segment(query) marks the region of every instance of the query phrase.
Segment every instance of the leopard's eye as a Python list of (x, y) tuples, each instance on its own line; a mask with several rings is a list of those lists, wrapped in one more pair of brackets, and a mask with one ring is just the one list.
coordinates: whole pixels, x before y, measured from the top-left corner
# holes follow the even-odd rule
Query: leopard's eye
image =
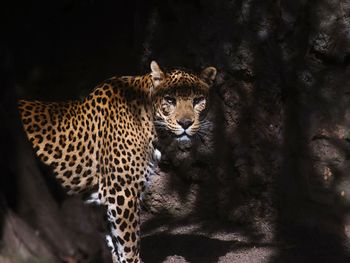
[(194, 106), (200, 103), (206, 99), (202, 96), (201, 97), (197, 97), (193, 99), (193, 104)]
[(172, 105), (176, 105), (176, 99), (175, 98), (168, 95), (166, 95), (165, 97), (164, 95), (164, 100), (168, 103)]

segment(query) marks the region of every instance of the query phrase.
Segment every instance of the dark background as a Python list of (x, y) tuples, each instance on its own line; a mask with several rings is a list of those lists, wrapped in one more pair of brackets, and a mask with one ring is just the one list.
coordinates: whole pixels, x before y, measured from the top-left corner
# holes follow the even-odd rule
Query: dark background
[[(67, 197), (51, 177), (48, 169), (39, 164), (25, 138), (16, 110), (16, 98), (47, 100), (81, 99), (99, 82), (113, 75), (136, 75), (148, 73), (150, 61), (154, 59), (164, 68), (184, 67), (197, 72), (207, 66), (215, 66), (218, 70), (217, 80), (212, 90), (210, 111), (207, 118), (213, 123), (201, 141), (181, 145), (161, 137), (163, 158), (153, 186), (145, 199), (142, 249), (145, 262), (162, 262), (170, 255), (169, 262), (254, 262), (349, 262), (348, 239), (350, 235), (348, 215), (350, 196), (350, 135), (349, 131), (350, 119), (350, 2), (346, 0), (292, 1), (227, 0), (215, 1), (204, 0), (122, 1), (67, 0), (63, 1), (9, 1), (0, 5), (1, 29), (0, 52), (0, 119), (1, 165), (0, 194), (0, 262), (109, 262), (110, 258), (103, 239), (102, 212), (97, 208), (83, 205), (79, 197)], [(243, 250), (249, 261), (231, 255)], [(269, 248), (262, 254), (253, 252), (254, 247)], [(189, 225), (197, 227), (192, 231), (183, 230)], [(230, 234), (235, 237), (224, 242)]]

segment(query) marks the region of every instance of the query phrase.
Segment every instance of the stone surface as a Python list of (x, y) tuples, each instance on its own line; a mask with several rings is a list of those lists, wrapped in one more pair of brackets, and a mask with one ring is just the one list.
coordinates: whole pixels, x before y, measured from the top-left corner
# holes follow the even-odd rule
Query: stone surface
[[(148, 262), (195, 262), (198, 255), (180, 244), (196, 245), (203, 250), (201, 262), (322, 262), (326, 262), (349, 262), (347, 247), (349, 227), (348, 212), (350, 197), (350, 134), (349, 130), (350, 120), (350, 54), (350, 2), (346, 0), (295, 1), (223, 0), (165, 1), (131, 1), (110, 6), (94, 1), (63, 1), (41, 13), (37, 2), (29, 12), (18, 13), (15, 5), (16, 19), (8, 16), (8, 21), (16, 23), (13, 28), (5, 28), (10, 40), (19, 43), (10, 47), (16, 59), (16, 89), (21, 97), (55, 99), (81, 97), (99, 81), (116, 73), (122, 75), (148, 72), (150, 61), (154, 59), (165, 69), (181, 66), (198, 71), (211, 64), (218, 69), (217, 80), (212, 90), (208, 120), (211, 124), (202, 136), (192, 143), (178, 143), (161, 135), (162, 160), (142, 206), (152, 214), (143, 221), (143, 243), (151, 250), (147, 256)], [(82, 207), (77, 199), (69, 199), (51, 188), (49, 194), (55, 196), (57, 223), (65, 222), (73, 231), (66, 244), (76, 244), (78, 239), (85, 239), (75, 247), (94, 259), (103, 253), (103, 247), (90, 249), (94, 245), (87, 240), (100, 240), (99, 227), (97, 222), (98, 214)], [(198, 236), (204, 221), (213, 218), (215, 227)], [(160, 257), (150, 246), (155, 244), (163, 252)], [(259, 247), (245, 241), (249, 239), (259, 242)], [(64, 245), (60, 250), (67, 251), (74, 245)], [(227, 225), (236, 227), (229, 234)], [(4, 152), (3, 160), (7, 160), (8, 152)], [(279, 243), (271, 247), (271, 240)]]

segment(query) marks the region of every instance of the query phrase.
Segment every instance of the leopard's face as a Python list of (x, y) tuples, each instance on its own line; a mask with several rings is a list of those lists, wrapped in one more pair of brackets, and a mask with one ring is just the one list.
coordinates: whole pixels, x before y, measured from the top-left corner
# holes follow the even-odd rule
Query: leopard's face
[(206, 114), (207, 110), (209, 90), (212, 83), (215, 78), (216, 72), (216, 68), (210, 67), (203, 70), (202, 74), (198, 76), (178, 70), (163, 75), (163, 80), (155, 89), (154, 96), (155, 118), (155, 124), (158, 128), (169, 131), (172, 134), (179, 140), (188, 140), (196, 135), (200, 135), (202, 131), (207, 128), (207, 123), (204, 118)]
[(177, 138), (182, 140), (184, 139), (188, 139), (196, 134), (201, 130), (201, 126), (204, 122), (204, 119), (208, 97), (206, 93), (195, 92), (191, 91), (188, 95), (182, 96), (176, 93), (166, 93), (158, 98), (156, 102), (156, 118), (155, 123), (158, 127), (169, 130)]

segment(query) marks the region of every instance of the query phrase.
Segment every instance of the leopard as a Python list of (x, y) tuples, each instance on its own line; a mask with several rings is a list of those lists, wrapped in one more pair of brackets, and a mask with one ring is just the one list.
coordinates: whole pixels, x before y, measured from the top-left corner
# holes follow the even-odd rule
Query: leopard
[(140, 214), (142, 197), (161, 158), (161, 152), (155, 147), (158, 129), (167, 130), (176, 140), (190, 140), (200, 131), (206, 112), (210, 91), (217, 73), (216, 67), (206, 67), (198, 75), (183, 69), (164, 70), (160, 68), (157, 62), (151, 60), (149, 73), (137, 76), (114, 76), (98, 84), (84, 99), (59, 102), (19, 99), (18, 104), (19, 114), (26, 134), (38, 158), (46, 165), (50, 167), (55, 178), (69, 194), (90, 193), (86, 203), (95, 203), (106, 208), (106, 243), (111, 252), (112, 262), (117, 263), (141, 263), (140, 250)]

